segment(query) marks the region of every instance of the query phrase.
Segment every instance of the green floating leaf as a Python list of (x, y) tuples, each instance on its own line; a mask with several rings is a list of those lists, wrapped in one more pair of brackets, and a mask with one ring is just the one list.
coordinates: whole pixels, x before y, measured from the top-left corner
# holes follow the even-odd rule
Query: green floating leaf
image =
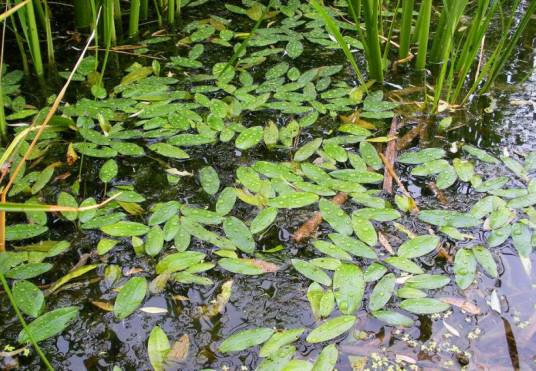
[(221, 258), (218, 263), (224, 269), (233, 273), (248, 275), (257, 275), (267, 273), (262, 268), (255, 264), (249, 259), (227, 258)]
[(156, 204), (153, 208), (153, 213), (150, 217), (148, 221), (148, 225), (152, 226), (164, 223), (174, 216), (178, 214), (180, 208), (180, 204), (176, 201), (168, 201), (170, 202)]
[(394, 291), (396, 278), (391, 272), (380, 279), (374, 288), (369, 299), (369, 308), (372, 312), (380, 309), (384, 307), (390, 299)]
[(237, 352), (263, 343), (271, 337), (275, 330), (268, 328), (257, 328), (253, 329), (245, 330), (241, 331), (232, 335), (223, 341), (218, 347), (218, 351), (222, 353)]
[(331, 243), (324, 241), (317, 240), (313, 242), (313, 246), (318, 250), (323, 253), (333, 258), (340, 260), (352, 261), (351, 255), (344, 250), (338, 247)]
[(449, 305), (443, 302), (433, 298), (416, 298), (414, 299), (406, 299), (400, 303), (400, 308), (409, 312), (417, 314), (430, 314), (442, 312), (447, 310), (451, 307)]
[(528, 195), (517, 197), (509, 201), (507, 205), (508, 207), (516, 209), (530, 207), (534, 205), (536, 205), (536, 193), (529, 193)]
[(232, 216), (225, 218), (223, 225), (224, 231), (226, 235), (230, 240), (234, 242), (239, 249), (247, 253), (253, 253), (255, 249), (255, 243), (252, 234), (247, 226), (240, 220), (235, 217)]
[(308, 192), (294, 192), (292, 193), (283, 194), (268, 201), (268, 205), (277, 208), (299, 208), (307, 206), (318, 201), (319, 197), (316, 194)]
[(342, 314), (351, 314), (360, 308), (364, 294), (365, 288), (365, 283), (362, 270), (356, 265), (352, 264), (342, 263), (335, 271), (333, 278), (333, 290), (338, 306)]
[(428, 148), (413, 152), (405, 152), (398, 157), (397, 161), (404, 164), (418, 165), (445, 157), (446, 153), (443, 149), (439, 148)]
[[(27, 329), (32, 334), (35, 341), (39, 342), (56, 335), (60, 333), (73, 321), (77, 318), (79, 311), (77, 307), (72, 306), (70, 307), (59, 308), (48, 312), (39, 317), (32, 322), (28, 324)], [(19, 333), (17, 341), (22, 344), (30, 341), (29, 337), (25, 329)]]
[(490, 276), (493, 278), (497, 278), (498, 276), (497, 265), (493, 257), (493, 256), (489, 250), (482, 246), (477, 246), (471, 250), (473, 253), (476, 260), (488, 274)]
[(267, 228), (274, 222), (276, 218), (278, 213), (277, 208), (270, 207), (260, 211), (257, 215), (252, 221), (250, 227), (251, 233), (259, 233), (263, 231)]
[(12, 279), (18, 279), (20, 280), (33, 278), (45, 273), (52, 269), (53, 265), (49, 263), (26, 263), (28, 264), (19, 265), (5, 273), (5, 277)]
[(231, 187), (225, 187), (220, 194), (216, 203), (215, 209), (217, 214), (221, 216), (225, 216), (234, 208), (236, 201), (237, 197), (235, 189)]
[(220, 180), (218, 175), (216, 171), (213, 167), (209, 166), (205, 166), (199, 171), (199, 175), (201, 184), (204, 191), (210, 195), (213, 195), (217, 193), (220, 187)]
[(146, 279), (142, 277), (133, 277), (126, 282), (121, 288), (118, 294), (113, 308), (113, 312), (116, 317), (121, 320), (127, 317), (135, 311), (140, 306), (144, 299), (147, 291), (148, 285)]
[(341, 335), (350, 329), (354, 325), (356, 321), (356, 317), (351, 315), (344, 315), (327, 320), (316, 328), (307, 336), (306, 340), (310, 343), (317, 343), (330, 340), (337, 337)]
[(178, 159), (186, 159), (190, 157), (186, 152), (179, 148), (167, 143), (156, 143), (149, 146), (149, 149), (163, 156)]
[(281, 348), (297, 340), (302, 334), (306, 330), (303, 328), (298, 328), (296, 329), (291, 329), (280, 332), (273, 334), (270, 338), (261, 348), (259, 352), (259, 357), (269, 357), (275, 353)]
[[(63, 206), (77, 208), (78, 204), (76, 200), (71, 194), (64, 192), (60, 192), (59, 196), (58, 197), (58, 205)], [(76, 220), (78, 216), (78, 212), (74, 211), (63, 211), (62, 214), (67, 220), (72, 221)]]
[(378, 238), (376, 231), (372, 223), (368, 219), (363, 218), (356, 214), (352, 214), (352, 226), (355, 233), (358, 238), (370, 246), (373, 246), (377, 244)]
[(204, 253), (192, 251), (183, 251), (168, 255), (159, 261), (156, 267), (156, 273), (161, 274), (166, 272), (171, 273), (178, 271), (184, 270), (196, 264), (200, 263), (204, 259), (206, 255)]
[(48, 227), (34, 224), (17, 224), (11, 225), (6, 226), (5, 231), (5, 241), (16, 241), (35, 237), (40, 235), (48, 231)]
[(298, 161), (299, 162), (304, 161), (314, 154), (322, 144), (322, 138), (317, 138), (308, 143), (305, 144), (297, 150), (294, 156), (294, 161)]
[(397, 254), (401, 257), (410, 259), (423, 256), (435, 250), (439, 245), (440, 240), (438, 236), (432, 235), (422, 235), (405, 242), (399, 247)]
[(148, 351), (149, 358), (151, 365), (155, 371), (163, 371), (167, 357), (171, 349), (171, 347), (167, 336), (163, 330), (159, 326), (155, 326), (151, 331), (148, 341)]
[(296, 39), (292, 39), (287, 43), (286, 50), (287, 54), (290, 58), (294, 59), (298, 57), (303, 53), (304, 48), (303, 44), (298, 40)]
[(486, 152), (471, 145), (465, 144), (462, 148), (464, 151), (476, 158), (484, 162), (487, 162), (493, 164), (500, 164), (499, 160), (494, 157), (490, 155)]
[(415, 274), (420, 274), (424, 273), (424, 272), (421, 267), (416, 264), (410, 260), (406, 258), (396, 256), (392, 256), (385, 259), (384, 261), (389, 264), (402, 271)]
[(457, 175), (460, 179), (461, 180), (465, 182), (469, 182), (474, 175), (475, 175), (474, 166), (472, 162), (466, 160), (462, 160), (458, 158), (457, 158), (453, 160), (453, 166), (455, 170)]
[(405, 315), (389, 310), (380, 310), (372, 312), (373, 316), (384, 322), (392, 326), (409, 327), (413, 326), (413, 320)]
[(58, 290), (62, 286), (69, 282), (73, 279), (81, 276), (95, 269), (100, 265), (97, 264), (91, 264), (87, 265), (81, 266), (71, 271), (52, 284), (52, 285), (48, 290), (49, 293), (52, 293)]
[(157, 225), (152, 227), (149, 231), (146, 236), (145, 247), (145, 252), (150, 256), (156, 256), (162, 250), (164, 242), (164, 233), (160, 227)]
[(370, 265), (369, 265), (365, 271), (364, 276), (365, 282), (371, 282), (379, 280), (387, 271), (387, 268), (383, 265), (377, 262), (375, 262)]
[(465, 289), (469, 287), (474, 280), (475, 276), (476, 268), (476, 260), (471, 250), (466, 249), (462, 248), (456, 253), (455, 258), (453, 270), (455, 275), (455, 279), (457, 284), (461, 289)]
[(291, 262), (295, 269), (300, 273), (306, 277), (310, 279), (326, 286), (330, 286), (332, 282), (330, 277), (321, 269), (317, 267), (309, 262), (299, 259), (292, 259)]
[(107, 225), (100, 228), (103, 232), (111, 236), (116, 237), (128, 237), (144, 235), (149, 231), (149, 227), (143, 224), (135, 222), (127, 221), (120, 221), (113, 224)]
[(419, 275), (413, 276), (406, 280), (406, 286), (419, 289), (437, 289), (447, 285), (450, 281), (449, 277), (444, 275), (419, 274)]
[(512, 239), (513, 244), (516, 249), (521, 257), (527, 257), (531, 255), (532, 249), (532, 233), (530, 229), (527, 225), (523, 223), (518, 222), (513, 224), (511, 233)]
[(475, 217), (471, 215), (449, 210), (421, 210), (418, 215), (419, 220), (433, 225), (442, 226), (449, 226), (459, 228), (465, 228), (479, 226), (481, 223), (480, 219)]
[(21, 281), (16, 281), (13, 286), (12, 291), (15, 302), (20, 310), (24, 313), (32, 317), (38, 317), (44, 306), (45, 299), (43, 293), (37, 286), (32, 283), (28, 281), (23, 280)]
[(373, 259), (377, 259), (377, 256), (374, 250), (369, 247), (362, 242), (358, 240), (341, 234), (332, 233), (327, 236), (333, 241), (336, 246), (348, 252), (353, 255), (366, 258)]
[(117, 176), (118, 172), (118, 166), (116, 161), (112, 159), (108, 159), (102, 166), (99, 171), (99, 177), (103, 183), (109, 183), (113, 178)]
[(263, 128), (260, 126), (251, 127), (246, 129), (239, 134), (235, 141), (235, 147), (241, 150), (246, 150), (258, 144), (263, 138)]
[(330, 344), (325, 347), (321, 352), (313, 365), (312, 371), (330, 371), (334, 370), (338, 359), (338, 351), (335, 344)]
[(350, 235), (353, 233), (351, 220), (349, 216), (343, 211), (341, 207), (337, 205), (332, 202), (322, 198), (319, 202), (319, 208), (323, 219), (326, 221), (338, 232), (345, 235)]
[(364, 141), (360, 143), (359, 149), (361, 156), (367, 165), (376, 170), (383, 168), (383, 163), (377, 152), (375, 147), (369, 142)]

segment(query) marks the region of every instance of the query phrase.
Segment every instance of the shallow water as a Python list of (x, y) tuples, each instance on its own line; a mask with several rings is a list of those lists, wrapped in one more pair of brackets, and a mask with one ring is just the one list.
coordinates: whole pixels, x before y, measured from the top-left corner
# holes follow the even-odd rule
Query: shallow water
[[(278, 272), (255, 277), (239, 276), (216, 267), (207, 274), (216, 283), (212, 286), (170, 284), (164, 293), (147, 298), (143, 306), (167, 308), (167, 315), (138, 312), (121, 321), (93, 306), (91, 300), (113, 300), (114, 294), (103, 282), (82, 280), (80, 285), (66, 288), (47, 298), (48, 308), (77, 304), (82, 308), (80, 318), (61, 335), (42, 342), (43, 348), (57, 369), (76, 370), (110, 370), (115, 364), (126, 370), (148, 369), (147, 338), (154, 325), (159, 325), (173, 341), (187, 333), (191, 346), (186, 362), (170, 366), (172, 370), (194, 370), (206, 368), (238, 370), (254, 368), (259, 362), (257, 352), (249, 350), (223, 355), (215, 351), (219, 341), (238, 331), (259, 326), (277, 328), (316, 327), (305, 293), (310, 282), (293, 269), (288, 262), (293, 257), (313, 257), (316, 253), (304, 244), (297, 244), (290, 240), (291, 233), (310, 216), (314, 208), (280, 212), (278, 219), (257, 244), (257, 251), (283, 244), (284, 251), (264, 255), (281, 267)], [(477, 284), (464, 291), (466, 297), (475, 301), (483, 313), (477, 316), (466, 315), (457, 308), (438, 316), (420, 316), (414, 327), (400, 331), (369, 316), (363, 308), (358, 313), (359, 320), (353, 334), (341, 337), (338, 342), (340, 351), (338, 370), (351, 369), (349, 357), (360, 356), (372, 358), (377, 369), (387, 369), (401, 355), (417, 361), (419, 369), (458, 369), (466, 364), (471, 369), (536, 369), (536, 272), (527, 276), (513, 247), (507, 242), (493, 252), (499, 266), (500, 279), (493, 280), (477, 272)], [(520, 153), (536, 149), (536, 73), (518, 84), (528, 69), (536, 65), (536, 55), (533, 50), (534, 24), (501, 86), (489, 95), (470, 105), (467, 111), (457, 114), (453, 126), (462, 125), (444, 135), (431, 130), (428, 145), (450, 147), (453, 142), (466, 141), (499, 155), (504, 150)], [(203, 193), (194, 178), (183, 178), (177, 186), (168, 185), (160, 163), (148, 157), (141, 159), (126, 159), (121, 162), (119, 175), (113, 184), (133, 184), (136, 190), (146, 197), (145, 206), (158, 201), (177, 200), (186, 204), (214, 206), (214, 200)], [(256, 159), (284, 160), (287, 153), (257, 149), (242, 154), (230, 143), (189, 150), (192, 159), (181, 163), (181, 170), (195, 172), (207, 163), (215, 167), (224, 186), (232, 184), (235, 169)], [(71, 250), (55, 262), (55, 269), (41, 278), (41, 284), (50, 283), (64, 275), (81, 256), (92, 251), (101, 236), (97, 233), (77, 231), (72, 223), (54, 217), (54, 225), (49, 237), (73, 241)], [(125, 276), (131, 269), (140, 268), (151, 278), (155, 260), (146, 256), (136, 257), (130, 246), (121, 242), (104, 258), (91, 255), (90, 261), (106, 260), (107, 264), (118, 264)], [(420, 208), (438, 208), (438, 203), (423, 181), (410, 176), (402, 164), (396, 169)], [(224, 281), (234, 280), (231, 298), (222, 315), (208, 318), (199, 313), (200, 307), (214, 300)], [(465, 211), (480, 197), (464, 185), (445, 190), (450, 209)], [(2, 296), (0, 318), (1, 347), (20, 332), (17, 320), (8, 309), (6, 298)], [(103, 192), (95, 186), (98, 164), (86, 163), (81, 190), (83, 197), (98, 196)], [(299, 357), (313, 360), (322, 348), (302, 340), (296, 343)], [(327, 56), (310, 47), (306, 52), (307, 65), (300, 64), (300, 70), (326, 63)], [(451, 267), (438, 257), (424, 262), (430, 273), (451, 273)], [(285, 118), (250, 114), (244, 118), (246, 126)], [(19, 357), (22, 369), (32, 370), (40, 368), (38, 357)], [(501, 306), (501, 314), (491, 309), (486, 302), (494, 290), (498, 294)], [(507, 174), (504, 168), (487, 165), (478, 170), (484, 174)], [(402, 222), (413, 232), (425, 232), (425, 227), (408, 218)], [(325, 132), (333, 122), (328, 119), (325, 126), (312, 128), (300, 138)], [(452, 284), (440, 291), (443, 296), (456, 296), (462, 292)], [(382, 231), (393, 239), (401, 238), (402, 233), (393, 228)], [(234, 211), (235, 216), (244, 217), (251, 211), (247, 206)], [(133, 57), (120, 57), (117, 62), (123, 67), (133, 62)], [(200, 10), (184, 15), (193, 19), (205, 16)], [(88, 91), (70, 91), (70, 98), (79, 97)], [(497, 107), (489, 114), (483, 110), (495, 101)], [(197, 240), (189, 249), (207, 247)], [(103, 277), (102, 267), (89, 278)], [(352, 80), (350, 70), (338, 78)], [(328, 233), (329, 227), (323, 224), (318, 234)], [(229, 55), (214, 54), (210, 58), (226, 59)], [(474, 230), (479, 240), (484, 238), (483, 231)], [(536, 257), (531, 255), (532, 266), (536, 266)]]

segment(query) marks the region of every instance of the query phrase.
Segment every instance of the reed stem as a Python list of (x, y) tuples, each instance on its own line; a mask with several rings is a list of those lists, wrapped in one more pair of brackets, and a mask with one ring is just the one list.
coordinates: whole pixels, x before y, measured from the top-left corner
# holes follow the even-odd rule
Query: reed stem
[(431, 16), (432, 4), (432, 0), (423, 0), (421, 4), (420, 11), (417, 28), (418, 28), (417, 43), (418, 41), (418, 49), (416, 61), (415, 66), (417, 70), (423, 70), (426, 65), (426, 61), (428, 46), (428, 42), (430, 22)]
[(130, 37), (137, 35), (139, 31), (140, 12), (141, 4), (140, 0), (131, 0), (130, 6), (129, 23), (129, 31), (128, 33)]
[(399, 59), (405, 59), (409, 54), (409, 49), (411, 37), (411, 30), (413, 15), (414, 0), (402, 0), (402, 16), (400, 30), (400, 36), (399, 45), (400, 43), (399, 52)]

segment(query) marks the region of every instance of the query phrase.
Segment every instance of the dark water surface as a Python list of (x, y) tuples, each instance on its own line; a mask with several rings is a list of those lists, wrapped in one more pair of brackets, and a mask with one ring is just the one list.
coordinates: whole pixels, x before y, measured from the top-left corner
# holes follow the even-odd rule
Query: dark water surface
[[(142, 306), (166, 308), (167, 314), (151, 314), (138, 311), (122, 321), (92, 305), (91, 300), (113, 300), (114, 294), (99, 280), (82, 280), (80, 285), (69, 287), (47, 298), (48, 308), (76, 305), (81, 308), (81, 317), (61, 335), (42, 342), (42, 346), (56, 368), (66, 370), (111, 370), (115, 364), (126, 370), (150, 370), (147, 354), (147, 339), (152, 327), (159, 324), (172, 342), (187, 333), (191, 346), (186, 362), (169, 367), (175, 370), (196, 370), (204, 368), (239, 370), (253, 369), (259, 362), (258, 352), (249, 350), (222, 356), (216, 349), (219, 341), (238, 331), (255, 327), (292, 328), (301, 327), (314, 328), (315, 324), (305, 293), (310, 282), (293, 269), (289, 263), (291, 257), (315, 256), (313, 250), (290, 240), (291, 233), (311, 215), (311, 210), (280, 212), (276, 223), (263, 236), (256, 246), (260, 251), (282, 244), (285, 249), (268, 257), (281, 268), (278, 272), (255, 277), (234, 275), (217, 267), (207, 274), (216, 283), (212, 286), (170, 284), (164, 293), (150, 296)], [(499, 267), (500, 279), (494, 280), (477, 272), (477, 284), (463, 292), (481, 308), (482, 314), (473, 316), (454, 309), (439, 315), (421, 317), (411, 329), (398, 330), (372, 318), (363, 308), (358, 314), (359, 319), (353, 334), (340, 341), (338, 370), (349, 370), (355, 356), (369, 357), (376, 369), (385, 370), (404, 357), (416, 360), (420, 369), (459, 369), (467, 364), (470, 370), (536, 369), (536, 256), (530, 256), (533, 268), (528, 276), (514, 248), (507, 242), (493, 252)], [(536, 82), (535, 26), (533, 21), (526, 36), (496, 90), (469, 105), (466, 111), (457, 113), (451, 130), (445, 135), (430, 129), (428, 141), (424, 145), (456, 149), (453, 143), (465, 141), (499, 155), (505, 150), (521, 153), (536, 149)], [(201, 191), (194, 178), (183, 178), (177, 186), (169, 186), (158, 161), (148, 158), (122, 160), (116, 185), (131, 184), (147, 198), (146, 206), (158, 201), (176, 200), (195, 205), (214, 205), (214, 201)], [(283, 160), (287, 154), (258, 149), (243, 155), (230, 144), (222, 143), (189, 152), (192, 159), (181, 164), (181, 169), (194, 172), (208, 163), (215, 167), (224, 186), (232, 184), (236, 167), (257, 159)], [(98, 233), (78, 232), (72, 224), (57, 219), (56, 227), (51, 230), (51, 238), (66, 239), (73, 243), (71, 250), (55, 262), (55, 269), (39, 283), (49, 283), (65, 274), (80, 257), (93, 251), (100, 237)], [(134, 268), (145, 270), (150, 279), (155, 262), (148, 256), (136, 257), (129, 245), (119, 243), (106, 257), (108, 264), (119, 264), (124, 275)], [(402, 165), (396, 169), (421, 208), (438, 208), (437, 199), (421, 180), (411, 177)], [(0, 299), (0, 347), (9, 344), (9, 339), (15, 339), (20, 329), (3, 293)], [(231, 298), (223, 314), (210, 318), (200, 314), (200, 308), (214, 300), (224, 282), (234, 280)], [(480, 196), (462, 184), (445, 191), (451, 209), (466, 211)], [(311, 66), (344, 62), (340, 55), (325, 54), (310, 45), (306, 52), (308, 63), (298, 65), (302, 71)], [(87, 164), (81, 190), (85, 197), (98, 194), (93, 185), (99, 166)], [(307, 343), (304, 339), (296, 343), (298, 355), (305, 359), (314, 359), (323, 347)], [(430, 273), (451, 273), (451, 266), (439, 258), (426, 262)], [(113, 71), (131, 64), (135, 57), (121, 56), (112, 65), (107, 84), (117, 82)], [(244, 118), (246, 126), (284, 118), (249, 113)], [(23, 370), (36, 370), (40, 368), (38, 357), (19, 358)], [(481, 174), (508, 174), (501, 166), (486, 166), (479, 168)], [(203, 62), (225, 61), (231, 56), (205, 52)], [(189, 19), (206, 17), (205, 9), (188, 10), (183, 16)], [(77, 53), (74, 48), (65, 53), (60, 64), (69, 65)], [(301, 139), (327, 131), (328, 126), (320, 127), (321, 121)], [(69, 100), (87, 95), (87, 88), (69, 91)], [(459, 296), (460, 290), (450, 285), (440, 293), (446, 296)], [(217, 2), (212, 2), (211, 13), (229, 16)], [(38, 101), (43, 97), (32, 93), (30, 82), (25, 85), (25, 95)], [(501, 313), (493, 310), (488, 303), (495, 294), (499, 301)], [(177, 51), (170, 42), (162, 47), (164, 57)], [(235, 216), (247, 217), (248, 209), (235, 210)], [(421, 232), (422, 225), (407, 224), (412, 231)], [(402, 235), (394, 229), (382, 231), (391, 236)], [(484, 242), (484, 232), (476, 230), (473, 234)], [(349, 69), (342, 79), (353, 80)], [(89, 278), (103, 277), (100, 270)], [(402, 79), (396, 83), (408, 83)]]

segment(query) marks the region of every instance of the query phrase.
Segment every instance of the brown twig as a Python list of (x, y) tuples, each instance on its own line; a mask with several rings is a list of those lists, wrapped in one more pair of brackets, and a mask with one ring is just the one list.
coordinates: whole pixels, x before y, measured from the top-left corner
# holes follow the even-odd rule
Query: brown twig
[(437, 186), (435, 182), (431, 181), (430, 181), (426, 183), (427, 186), (432, 192), (438, 200), (442, 205), (448, 205), (448, 200), (444, 193)]
[(388, 161), (384, 155), (384, 154), (381, 153), (379, 154), (383, 162), (386, 169), (390, 174), (397, 184), (400, 189), (404, 195), (412, 200), (413, 200), (414, 205), (414, 212), (418, 212), (420, 210), (419, 209), (416, 204), (411, 195), (407, 190), (406, 188), (396, 173), (392, 164), (388, 162)]
[[(385, 152), (385, 156), (387, 160), (391, 164), (391, 168), (392, 167), (396, 158), (397, 153), (396, 146), (396, 139), (398, 123), (398, 119), (395, 115), (392, 120), (391, 125), (389, 132), (389, 137), (395, 137), (395, 139), (388, 142)], [(386, 166), (384, 170), (384, 175), (383, 190), (388, 193), (392, 195), (392, 184), (393, 178)]]
[[(299, 242), (311, 236), (317, 229), (323, 220), (320, 212), (315, 212), (313, 216), (308, 220), (293, 234), (292, 239), (297, 242)], [(345, 203), (348, 198), (347, 194), (343, 192), (340, 192), (330, 201), (337, 205), (341, 205)]]

